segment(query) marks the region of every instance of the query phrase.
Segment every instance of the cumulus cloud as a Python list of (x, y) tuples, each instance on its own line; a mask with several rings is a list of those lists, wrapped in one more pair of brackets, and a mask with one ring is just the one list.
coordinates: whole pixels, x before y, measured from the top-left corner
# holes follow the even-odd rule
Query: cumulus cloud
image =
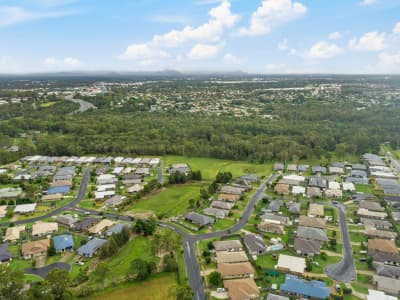
[(188, 55), (188, 58), (196, 60), (203, 59), (209, 59), (213, 58), (218, 54), (219, 50), (219, 46), (203, 44), (196, 44), (190, 51)]
[(62, 59), (58, 59), (54, 57), (49, 57), (44, 60), (43, 64), (49, 67), (54, 67), (59, 69), (62, 68), (72, 68), (77, 67), (81, 65), (81, 61), (77, 58), (73, 57), (66, 57)]
[(358, 39), (354, 39), (350, 40), (349, 45), (352, 50), (361, 51), (380, 51), (386, 48), (386, 34), (384, 33), (372, 32), (368, 32)]
[(281, 25), (299, 18), (304, 15), (307, 11), (307, 7), (299, 2), (294, 2), (291, 0), (264, 0), (255, 12), (252, 14), (249, 26), (245, 28), (240, 28), (239, 34), (249, 36), (257, 36), (264, 35), (269, 33), (275, 28)]
[(238, 57), (230, 53), (226, 53), (223, 58), (223, 62), (229, 64), (241, 64), (246, 62), (247, 60), (246, 58)]
[(142, 60), (146, 60), (158, 58), (164, 58), (168, 56), (168, 54), (164, 51), (156, 49), (150, 48), (152, 47), (147, 44), (142, 43), (144, 44), (133, 44), (129, 46), (128, 47), (125, 52), (122, 56), (122, 58), (127, 59)]
[(400, 67), (400, 52), (396, 53), (389, 53), (383, 52), (378, 55), (378, 64), (377, 68), (382, 72), (393, 73), (399, 73)]
[(333, 43), (331, 43), (324, 41), (320, 41), (315, 44), (311, 47), (307, 53), (307, 57), (311, 59), (327, 59), (338, 55), (342, 53), (343, 51), (340, 47)]
[(396, 34), (400, 34), (400, 22), (398, 22), (393, 29), (393, 33)]
[(337, 32), (333, 32), (329, 34), (329, 38), (332, 40), (338, 40), (342, 38), (342, 34), (341, 33), (336, 31)]

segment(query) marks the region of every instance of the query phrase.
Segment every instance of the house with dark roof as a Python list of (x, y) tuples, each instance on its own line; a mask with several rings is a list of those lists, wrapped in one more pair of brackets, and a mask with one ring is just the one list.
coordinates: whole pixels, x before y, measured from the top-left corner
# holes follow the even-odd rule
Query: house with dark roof
[(213, 245), (216, 252), (220, 251), (235, 252), (242, 251), (243, 249), (242, 243), (238, 240), (225, 240), (223, 241), (217, 241), (213, 242)]
[(298, 214), (296, 215), (300, 214), (301, 208), (301, 204), (296, 202), (289, 202), (287, 205), (288, 210), (290, 214)]
[(308, 165), (301, 164), (299, 165), (298, 166), (298, 172), (303, 173), (307, 171), (309, 167)]
[(74, 241), (72, 235), (66, 234), (62, 235), (56, 236), (53, 238), (54, 247), (58, 253), (59, 252), (72, 251), (74, 246)]
[(375, 262), (379, 262), (387, 264), (400, 264), (400, 257), (399, 252), (395, 243), (392, 240), (373, 238), (375, 239), (369, 239), (367, 248), (368, 248), (367, 254), (372, 257)]
[(215, 208), (209, 207), (203, 209), (203, 213), (206, 215), (213, 216), (219, 219), (223, 219), (229, 215), (229, 211), (227, 210)]
[(326, 167), (320, 166), (312, 166), (311, 171), (314, 174), (326, 174), (327, 172), (327, 171)]
[(284, 226), (279, 224), (266, 222), (261, 222), (257, 227), (259, 231), (264, 232), (270, 233), (274, 233), (282, 235), (285, 233), (284, 228)]
[(194, 224), (201, 226), (207, 226), (212, 224), (216, 221), (212, 218), (195, 212), (191, 212), (184, 215), (185, 220), (186, 220)]
[(107, 243), (107, 240), (98, 238), (94, 238), (84, 245), (77, 249), (78, 256), (79, 255), (83, 257), (93, 257), (94, 254), (106, 243)]
[(317, 240), (308, 240), (297, 237), (295, 238), (294, 247), (295, 249), (297, 254), (300, 255), (308, 257), (320, 254), (320, 250), (322, 245), (322, 242)]
[(98, 223), (99, 219), (97, 218), (88, 218), (84, 219), (75, 223), (73, 226), (73, 230), (77, 231), (78, 232), (84, 232), (88, 230), (91, 227), (97, 223)]
[(251, 183), (258, 183), (260, 180), (259, 176), (258, 176), (254, 174), (247, 174), (242, 176), (239, 178), (247, 181)]
[(284, 283), (280, 285), (280, 290), (288, 294), (288, 295), (292, 295), (298, 297), (302, 297), (314, 299), (325, 299), (329, 298), (330, 294), (330, 290), (323, 281), (319, 281), (313, 280), (309, 281), (302, 279), (297, 276), (289, 274), (286, 274)]
[(326, 232), (326, 230), (318, 228), (314, 228), (310, 227), (299, 226), (297, 230), (297, 237), (309, 240), (314, 240), (323, 242), (327, 242), (328, 240)]
[(267, 249), (267, 247), (264, 240), (261, 235), (250, 233), (244, 236), (244, 242), (248, 251), (251, 255), (262, 255), (266, 253)]
[(5, 243), (0, 245), (0, 262), (3, 263), (11, 260), (12, 259), (12, 255), (8, 250), (8, 244)]
[(268, 210), (270, 210), (272, 212), (279, 212), (280, 210), (283, 205), (283, 201), (281, 200), (273, 200), (269, 203)]
[(400, 277), (400, 267), (386, 264), (378, 262), (373, 262), (373, 266), (375, 270), (377, 275), (391, 278), (395, 278), (399, 279)]

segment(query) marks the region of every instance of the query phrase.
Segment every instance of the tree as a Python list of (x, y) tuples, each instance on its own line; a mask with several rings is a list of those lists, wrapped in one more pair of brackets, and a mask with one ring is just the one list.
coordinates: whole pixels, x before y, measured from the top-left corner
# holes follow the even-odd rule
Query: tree
[(46, 280), (49, 284), (53, 295), (55, 300), (60, 300), (64, 299), (64, 296), (66, 292), (67, 288), (70, 284), (70, 279), (68, 271), (59, 269), (52, 269), (54, 270), (50, 271), (46, 277)]
[(154, 262), (147, 262), (144, 260), (138, 258), (138, 259), (133, 260), (131, 263), (130, 270), (128, 276), (133, 276), (134, 279), (138, 281), (142, 281), (146, 279), (154, 272), (155, 268), (156, 267)]
[(306, 259), (306, 271), (311, 272), (313, 268), (313, 264), (311, 260), (310, 259)]
[(214, 287), (221, 287), (222, 285), (222, 278), (221, 273), (217, 272), (218, 271), (214, 271), (210, 273), (208, 277), (209, 283)]
[(23, 272), (14, 270), (9, 266), (4, 264), (0, 264), (0, 299), (13, 299), (17, 300), (22, 299), (22, 293), (24, 286), (23, 276)]
[(50, 246), (47, 251), (48, 256), (50, 256), (50, 257), (55, 255), (56, 253), (56, 248), (55, 250), (53, 239), (51, 239), (50, 244)]
[(187, 285), (174, 285), (169, 291), (171, 296), (177, 300), (192, 300), (194, 295), (192, 289)]
[(163, 270), (166, 272), (176, 272), (178, 269), (177, 261), (176, 261), (175, 257), (172, 254), (164, 256), (164, 260), (163, 263), (164, 265)]
[(39, 282), (32, 284), (28, 292), (28, 299), (31, 300), (35, 300), (39, 299), (44, 300), (54, 300), (55, 298), (52, 292), (52, 290), (48, 281), (41, 281), (43, 282)]

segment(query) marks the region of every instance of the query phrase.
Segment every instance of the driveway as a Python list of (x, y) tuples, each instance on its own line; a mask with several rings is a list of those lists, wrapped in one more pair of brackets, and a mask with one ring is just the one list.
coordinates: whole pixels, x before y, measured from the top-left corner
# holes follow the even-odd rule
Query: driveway
[(58, 262), (41, 268), (27, 268), (24, 270), (26, 274), (30, 274), (38, 276), (44, 279), (50, 271), (54, 270), (55, 269), (67, 270), (69, 272), (71, 268), (70, 264)]

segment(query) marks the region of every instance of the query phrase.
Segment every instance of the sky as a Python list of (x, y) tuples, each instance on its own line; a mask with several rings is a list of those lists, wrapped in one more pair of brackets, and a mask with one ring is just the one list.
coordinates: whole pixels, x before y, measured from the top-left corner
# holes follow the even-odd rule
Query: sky
[(186, 72), (201, 71), (239, 71), (272, 74), (308, 73), (375, 74), (400, 74), (400, 0), (178, 0), (0, 0), (0, 73), (25, 73), (75, 71), (151, 71), (168, 69)]

